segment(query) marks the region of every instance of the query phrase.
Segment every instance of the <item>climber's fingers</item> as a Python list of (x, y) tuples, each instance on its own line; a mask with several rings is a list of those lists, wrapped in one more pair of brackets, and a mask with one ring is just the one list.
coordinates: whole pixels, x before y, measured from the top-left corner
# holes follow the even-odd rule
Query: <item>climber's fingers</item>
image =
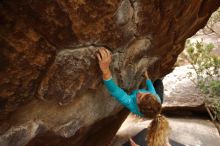
[(108, 56), (111, 57), (111, 52), (110, 51), (106, 49), (107, 51)]
[(109, 60), (110, 62), (111, 58), (111, 53), (108, 49), (104, 48), (106, 60)]
[(97, 55), (98, 60), (101, 62), (111, 62), (112, 58), (111, 56), (111, 52), (107, 49), (103, 47), (98, 50), (99, 52)]
[(103, 56), (106, 60), (108, 57), (108, 50), (104, 48), (102, 48), (103, 50), (103, 55), (105, 56)]
[(103, 52), (101, 47), (99, 50), (99, 53), (98, 53), (101, 59), (100, 62), (103, 58)]
[(104, 48), (100, 48), (100, 53), (102, 56), (101, 55), (102, 59), (105, 59), (110, 60), (111, 58), (111, 52), (107, 49), (103, 47)]
[(102, 60), (100, 55), (101, 54), (97, 53), (97, 57), (100, 62)]
[(104, 50), (106, 57), (109, 57), (109, 53), (108, 49), (103, 48), (105, 49)]
[(99, 51), (101, 55), (101, 58), (104, 59), (107, 57), (106, 53), (104, 48), (100, 48)]

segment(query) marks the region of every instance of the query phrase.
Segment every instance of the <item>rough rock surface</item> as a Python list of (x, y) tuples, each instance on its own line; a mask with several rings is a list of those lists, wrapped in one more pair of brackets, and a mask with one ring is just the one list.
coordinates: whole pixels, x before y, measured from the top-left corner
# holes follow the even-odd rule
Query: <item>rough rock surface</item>
[(212, 30), (215, 32), (209, 32), (203, 33), (205, 32), (202, 32), (206, 30), (202, 30), (200, 31), (195, 35), (191, 38), (190, 37), (190, 41), (194, 42), (198, 41), (202, 41), (206, 43), (211, 43), (215, 46), (213, 50), (213, 53), (216, 55), (220, 56), (220, 38), (219, 40), (220, 36), (220, 22), (215, 23), (212, 27)]
[[(108, 48), (112, 51), (114, 60), (111, 67), (114, 74), (114, 78), (122, 88), (128, 91), (137, 88), (143, 81), (142, 75), (145, 69), (149, 68), (152, 79), (162, 77), (171, 71), (178, 55), (183, 49), (185, 39), (193, 35), (196, 31), (204, 26), (213, 11), (217, 9), (220, 4), (220, 0), (202, 0), (198, 1), (194, 0), (174, 0), (170, 1), (142, 0), (96, 0), (92, 1), (86, 0), (46, 0), (42, 1), (36, 0), (0, 0), (0, 7), (0, 88), (0, 145), (8, 146), (23, 145), (60, 145), (68, 140), (68, 145), (90, 145), (89, 143), (93, 141), (93, 145), (107, 145), (117, 130), (118, 127), (125, 117), (126, 111), (122, 115), (121, 112), (122, 107), (104, 91), (95, 53), (99, 47), (104, 46)], [(102, 134), (102, 143), (92, 135), (97, 132), (106, 134)], [(107, 134), (109, 125), (115, 127)]]
[[(184, 66), (176, 67), (173, 71), (173, 72), (169, 74), (163, 79), (164, 87), (165, 101), (163, 105), (166, 106), (187, 106), (189, 107), (198, 106), (202, 104), (203, 104), (204, 98), (200, 90), (193, 81), (196, 79), (196, 74), (191, 65), (186, 65)], [(191, 77), (189, 77), (189, 73), (191, 73)]]

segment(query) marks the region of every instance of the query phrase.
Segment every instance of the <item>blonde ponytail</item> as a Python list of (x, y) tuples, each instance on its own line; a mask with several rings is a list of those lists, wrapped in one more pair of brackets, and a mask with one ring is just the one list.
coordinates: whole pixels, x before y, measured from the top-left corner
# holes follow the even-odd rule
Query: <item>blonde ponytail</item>
[(168, 121), (165, 116), (158, 114), (151, 122), (148, 128), (147, 139), (148, 146), (169, 146), (168, 137), (169, 137), (170, 129)]

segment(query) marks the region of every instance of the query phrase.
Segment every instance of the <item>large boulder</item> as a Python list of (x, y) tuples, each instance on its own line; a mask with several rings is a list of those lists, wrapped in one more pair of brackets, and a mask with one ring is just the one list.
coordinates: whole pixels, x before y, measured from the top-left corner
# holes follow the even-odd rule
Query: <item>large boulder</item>
[(173, 71), (173, 72), (167, 75), (163, 80), (164, 85), (165, 101), (163, 105), (166, 106), (185, 106), (189, 107), (198, 106), (204, 103), (204, 96), (199, 89), (196, 84), (196, 74), (192, 66), (190, 65), (186, 65), (184, 66), (176, 67)]
[(172, 71), (178, 55), (183, 50), (185, 40), (205, 25), (212, 12), (220, 6), (220, 0), (190, 0), (186, 1), (182, 0), (163, 1), (149, 0), (96, 0), (92, 1), (86, 0), (19, 0), (0, 0), (0, 79), (0, 145), (8, 146), (33, 145), (93, 145), (105, 145), (109, 143), (128, 112), (121, 107), (104, 89), (95, 54), (98, 48), (103, 46), (109, 48), (113, 54), (113, 62), (111, 66), (114, 80), (128, 92), (141, 86), (144, 80), (142, 75), (145, 69), (148, 68), (152, 79), (160, 78)]
[(163, 80), (164, 88), (164, 96), (165, 100), (163, 104), (163, 110), (164, 114), (171, 116), (205, 116), (203, 117), (208, 116), (204, 103), (205, 98), (198, 86), (196, 84), (197, 79), (195, 70), (193, 69), (192, 65), (185, 65), (183, 66), (175, 67), (175, 68), (172, 73), (169, 74), (165, 76)]

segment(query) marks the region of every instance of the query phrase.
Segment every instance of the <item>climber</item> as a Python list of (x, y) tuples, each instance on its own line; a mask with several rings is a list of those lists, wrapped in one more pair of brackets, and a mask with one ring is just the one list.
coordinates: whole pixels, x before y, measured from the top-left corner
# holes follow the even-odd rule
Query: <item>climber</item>
[[(149, 127), (147, 138), (148, 140), (147, 139), (148, 146), (157, 146), (157, 144), (165, 146), (169, 146), (168, 139), (169, 127), (166, 118), (160, 114), (162, 108), (161, 103), (162, 105), (163, 100), (156, 92), (154, 87), (150, 79), (149, 78), (148, 73), (149, 72), (145, 71), (146, 83), (148, 90), (144, 89), (135, 90), (129, 95), (122, 89), (116, 85), (112, 78), (112, 74), (109, 67), (112, 59), (110, 51), (104, 48), (100, 48), (98, 54), (97, 52), (97, 57), (99, 61), (99, 66), (102, 72), (102, 76), (104, 83), (105, 86), (110, 94), (123, 105), (127, 108), (133, 113), (142, 117), (149, 117), (154, 119), (151, 123)], [(160, 132), (159, 134), (158, 136), (158, 132)]]
[[(145, 110), (148, 112), (150, 107), (144, 105), (150, 102), (154, 102), (151, 104), (155, 104), (158, 105), (156, 109), (160, 108), (163, 99), (160, 98), (156, 92), (154, 87), (150, 79), (149, 78), (148, 73), (149, 72), (145, 71), (146, 83), (148, 90), (143, 89), (135, 90), (129, 95), (122, 89), (116, 85), (112, 78), (111, 72), (109, 67), (111, 62), (111, 55), (110, 51), (104, 48), (100, 48), (102, 49), (99, 49), (99, 54), (98, 52), (97, 57), (99, 61), (99, 65), (103, 75), (104, 84), (111, 95), (117, 99), (120, 103), (126, 107), (132, 112), (140, 116), (144, 116), (142, 112), (139, 110)], [(148, 100), (152, 98), (156, 100), (150, 101), (152, 100)], [(141, 101), (145, 101), (146, 102), (141, 102)]]

